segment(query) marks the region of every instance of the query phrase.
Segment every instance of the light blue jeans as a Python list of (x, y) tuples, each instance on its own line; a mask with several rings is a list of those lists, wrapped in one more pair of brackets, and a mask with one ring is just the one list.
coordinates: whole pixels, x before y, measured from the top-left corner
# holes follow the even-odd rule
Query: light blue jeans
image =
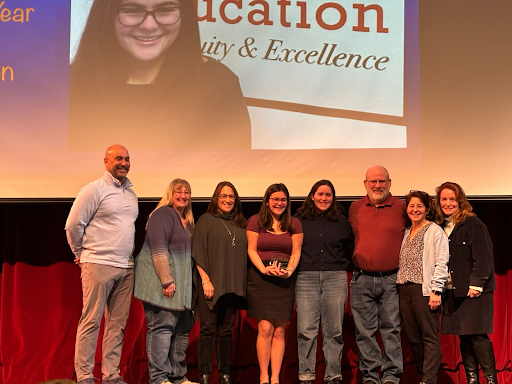
[[(351, 283), (351, 308), (356, 330), (356, 340), (359, 356), (359, 368), (363, 375), (363, 380), (371, 380), (376, 383), (380, 383), (378, 372), (379, 368), (381, 369), (382, 382), (390, 381), (399, 384), (399, 376), (403, 371), (403, 364), (400, 333), (401, 327), (401, 319), (399, 311), (399, 302), (398, 289), (396, 283), (396, 273), (386, 276), (369, 276), (354, 271)], [(377, 330), (379, 330), (382, 339), (383, 349), (382, 355), (376, 337)]]
[(305, 271), (298, 274), (295, 290), (296, 300), (298, 344), (299, 370), (299, 380), (303, 381), (308, 380), (315, 381), (315, 374), (318, 328), (321, 319), (323, 350), (325, 361), (325, 373), (324, 378), (326, 382), (337, 379), (341, 379), (341, 362), (343, 347), (342, 329), (347, 296), (347, 271)]
[(188, 344), (188, 333), (194, 324), (191, 310), (179, 311), (166, 310), (152, 305), (148, 303), (143, 303), (148, 326), (146, 342), (149, 376), (149, 384), (158, 384), (168, 381), (177, 384), (187, 381), (186, 351)]

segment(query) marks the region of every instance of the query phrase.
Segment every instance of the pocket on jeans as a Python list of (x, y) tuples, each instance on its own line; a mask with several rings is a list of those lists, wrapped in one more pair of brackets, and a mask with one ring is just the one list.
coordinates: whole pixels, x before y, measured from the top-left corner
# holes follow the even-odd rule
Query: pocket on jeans
[(397, 279), (397, 273), (392, 273), (394, 274), (388, 275), (386, 277), (390, 282), (395, 283), (396, 283)]

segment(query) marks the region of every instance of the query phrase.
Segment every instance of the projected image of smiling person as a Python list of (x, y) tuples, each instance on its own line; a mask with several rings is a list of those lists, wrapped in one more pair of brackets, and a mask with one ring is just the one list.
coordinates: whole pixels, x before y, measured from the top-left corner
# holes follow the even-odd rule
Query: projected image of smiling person
[[(90, 150), (120, 137), (135, 149), (208, 149), (215, 145), (234, 146), (238, 149), (250, 148), (250, 120), (237, 76), (221, 63), (202, 55), (196, 12), (192, 0), (94, 0), (77, 51), (70, 68), (69, 147), (74, 150)], [(228, 138), (220, 133), (230, 131)], [(180, 140), (173, 139), (176, 134), (180, 134)]]
[(120, 45), (129, 55), (127, 59), (128, 83), (150, 83), (156, 78), (164, 59), (163, 53), (174, 43), (180, 30), (181, 18), (179, 1), (146, 0), (141, 3), (131, 0), (122, 0), (120, 6), (119, 12), (114, 24), (116, 37)]

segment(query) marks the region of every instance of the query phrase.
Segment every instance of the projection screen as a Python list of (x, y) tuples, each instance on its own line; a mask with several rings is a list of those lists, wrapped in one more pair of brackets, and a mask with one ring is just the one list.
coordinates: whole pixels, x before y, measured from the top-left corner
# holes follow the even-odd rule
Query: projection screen
[[(102, 175), (104, 151), (109, 144), (120, 143), (128, 148), (131, 158), (130, 178), (139, 197), (160, 197), (171, 180), (179, 176), (190, 181), (195, 197), (209, 197), (220, 180), (232, 181), (244, 197), (260, 197), (270, 183), (285, 182), (293, 196), (305, 196), (314, 182), (325, 177), (335, 184), (339, 196), (359, 196), (365, 194), (363, 184), (366, 168), (380, 163), (389, 169), (394, 195), (403, 195), (411, 189), (432, 190), (446, 180), (458, 181), (469, 195), (510, 195), (511, 183), (500, 170), (510, 162), (511, 75), (505, 65), (511, 56), (508, 38), (511, 28), (505, 16), (512, 8), (508, 2), (397, 0), (378, 1), (268, 0), (123, 0), (119, 1), (101, 0), (4, 0), (0, 4), (0, 198), (73, 198), (80, 187)], [(140, 68), (159, 68), (151, 79), (140, 77)], [(194, 37), (192, 17), (198, 20), (200, 37)], [(145, 19), (138, 25), (128, 25), (141, 14)], [(172, 19), (171, 12), (180, 12), (180, 19)]]

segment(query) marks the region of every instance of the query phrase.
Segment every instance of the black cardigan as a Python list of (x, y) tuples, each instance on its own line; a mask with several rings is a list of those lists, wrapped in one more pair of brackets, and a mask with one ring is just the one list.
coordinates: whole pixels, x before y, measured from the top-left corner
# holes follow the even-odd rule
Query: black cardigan
[(452, 232), (449, 237), (449, 243), (450, 255), (449, 268), (453, 284), (453, 292), (456, 297), (465, 297), (468, 292), (469, 286), (483, 287), (484, 292), (489, 292), (496, 289), (494, 267), (493, 246), (486, 226), (480, 219), (475, 216), (469, 216), (464, 220), (456, 224)]

